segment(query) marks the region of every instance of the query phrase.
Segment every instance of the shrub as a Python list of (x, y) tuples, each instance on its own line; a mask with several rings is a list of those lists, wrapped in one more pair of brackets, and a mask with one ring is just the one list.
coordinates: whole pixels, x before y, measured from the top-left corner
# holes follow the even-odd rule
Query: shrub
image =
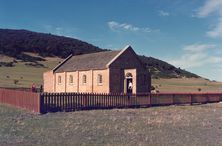
[(14, 84), (18, 84), (19, 80), (15, 80), (17, 79), (13, 80), (14, 82)]
[(9, 67), (13, 67), (14, 66), (13, 62), (0, 62), (0, 66)]
[(45, 68), (46, 67), (42, 64), (38, 63), (25, 63), (26, 66), (30, 66), (38, 68), (42, 68), (41, 67)]

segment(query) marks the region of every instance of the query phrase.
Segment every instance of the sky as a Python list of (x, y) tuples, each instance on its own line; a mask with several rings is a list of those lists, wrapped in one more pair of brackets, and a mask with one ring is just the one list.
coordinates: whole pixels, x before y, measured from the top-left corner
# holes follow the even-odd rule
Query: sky
[(101, 48), (110, 49), (114, 50), (123, 48), (127, 45), (131, 45), (137, 54), (154, 57), (162, 60), (181, 68), (212, 80), (222, 81), (222, 0), (111, 0), (23, 0), (0, 0), (0, 28), (17, 29), (25, 29), (33, 31), (49, 33), (76, 38), (90, 43)]

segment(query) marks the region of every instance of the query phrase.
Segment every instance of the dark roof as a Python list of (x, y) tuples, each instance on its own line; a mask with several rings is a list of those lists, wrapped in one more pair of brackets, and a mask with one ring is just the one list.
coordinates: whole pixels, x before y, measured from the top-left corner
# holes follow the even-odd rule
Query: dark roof
[(122, 51), (120, 50), (116, 51), (108, 51), (95, 53), (80, 55), (73, 56), (68, 59), (56, 69), (53, 71), (57, 73), (59, 72), (70, 71), (84, 70), (97, 69), (103, 69), (107, 68), (106, 65), (116, 56)]

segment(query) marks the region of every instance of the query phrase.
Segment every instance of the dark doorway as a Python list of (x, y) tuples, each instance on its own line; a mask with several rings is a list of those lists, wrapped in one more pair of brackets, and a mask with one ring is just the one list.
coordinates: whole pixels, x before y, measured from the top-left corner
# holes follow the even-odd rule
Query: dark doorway
[(124, 93), (129, 94), (133, 93), (133, 78), (132, 74), (128, 72), (129, 73), (126, 73), (124, 81)]

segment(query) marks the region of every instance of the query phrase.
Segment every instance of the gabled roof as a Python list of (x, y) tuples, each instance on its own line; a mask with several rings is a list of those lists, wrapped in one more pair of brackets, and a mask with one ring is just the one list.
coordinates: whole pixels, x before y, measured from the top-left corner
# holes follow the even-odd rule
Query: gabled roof
[(135, 55), (140, 62), (141, 62), (137, 55), (136, 54), (132, 49), (131, 46), (127, 45), (124, 49), (120, 50), (111, 51), (107, 51), (95, 53), (86, 54), (73, 56), (71, 55), (69, 56), (62, 62), (53, 69), (53, 72), (57, 73), (62, 72), (79, 71), (83, 70), (100, 69), (104, 69), (109, 68), (110, 65), (123, 53), (127, 50), (129, 49), (132, 50)]
[(103, 69), (107, 68), (107, 64), (121, 52), (121, 50), (117, 50), (113, 51), (109, 51), (94, 53), (87, 54), (81, 55), (72, 56), (67, 58), (55, 68), (52, 70), (57, 73), (60, 72), (74, 71), (81, 70), (101, 69)]

